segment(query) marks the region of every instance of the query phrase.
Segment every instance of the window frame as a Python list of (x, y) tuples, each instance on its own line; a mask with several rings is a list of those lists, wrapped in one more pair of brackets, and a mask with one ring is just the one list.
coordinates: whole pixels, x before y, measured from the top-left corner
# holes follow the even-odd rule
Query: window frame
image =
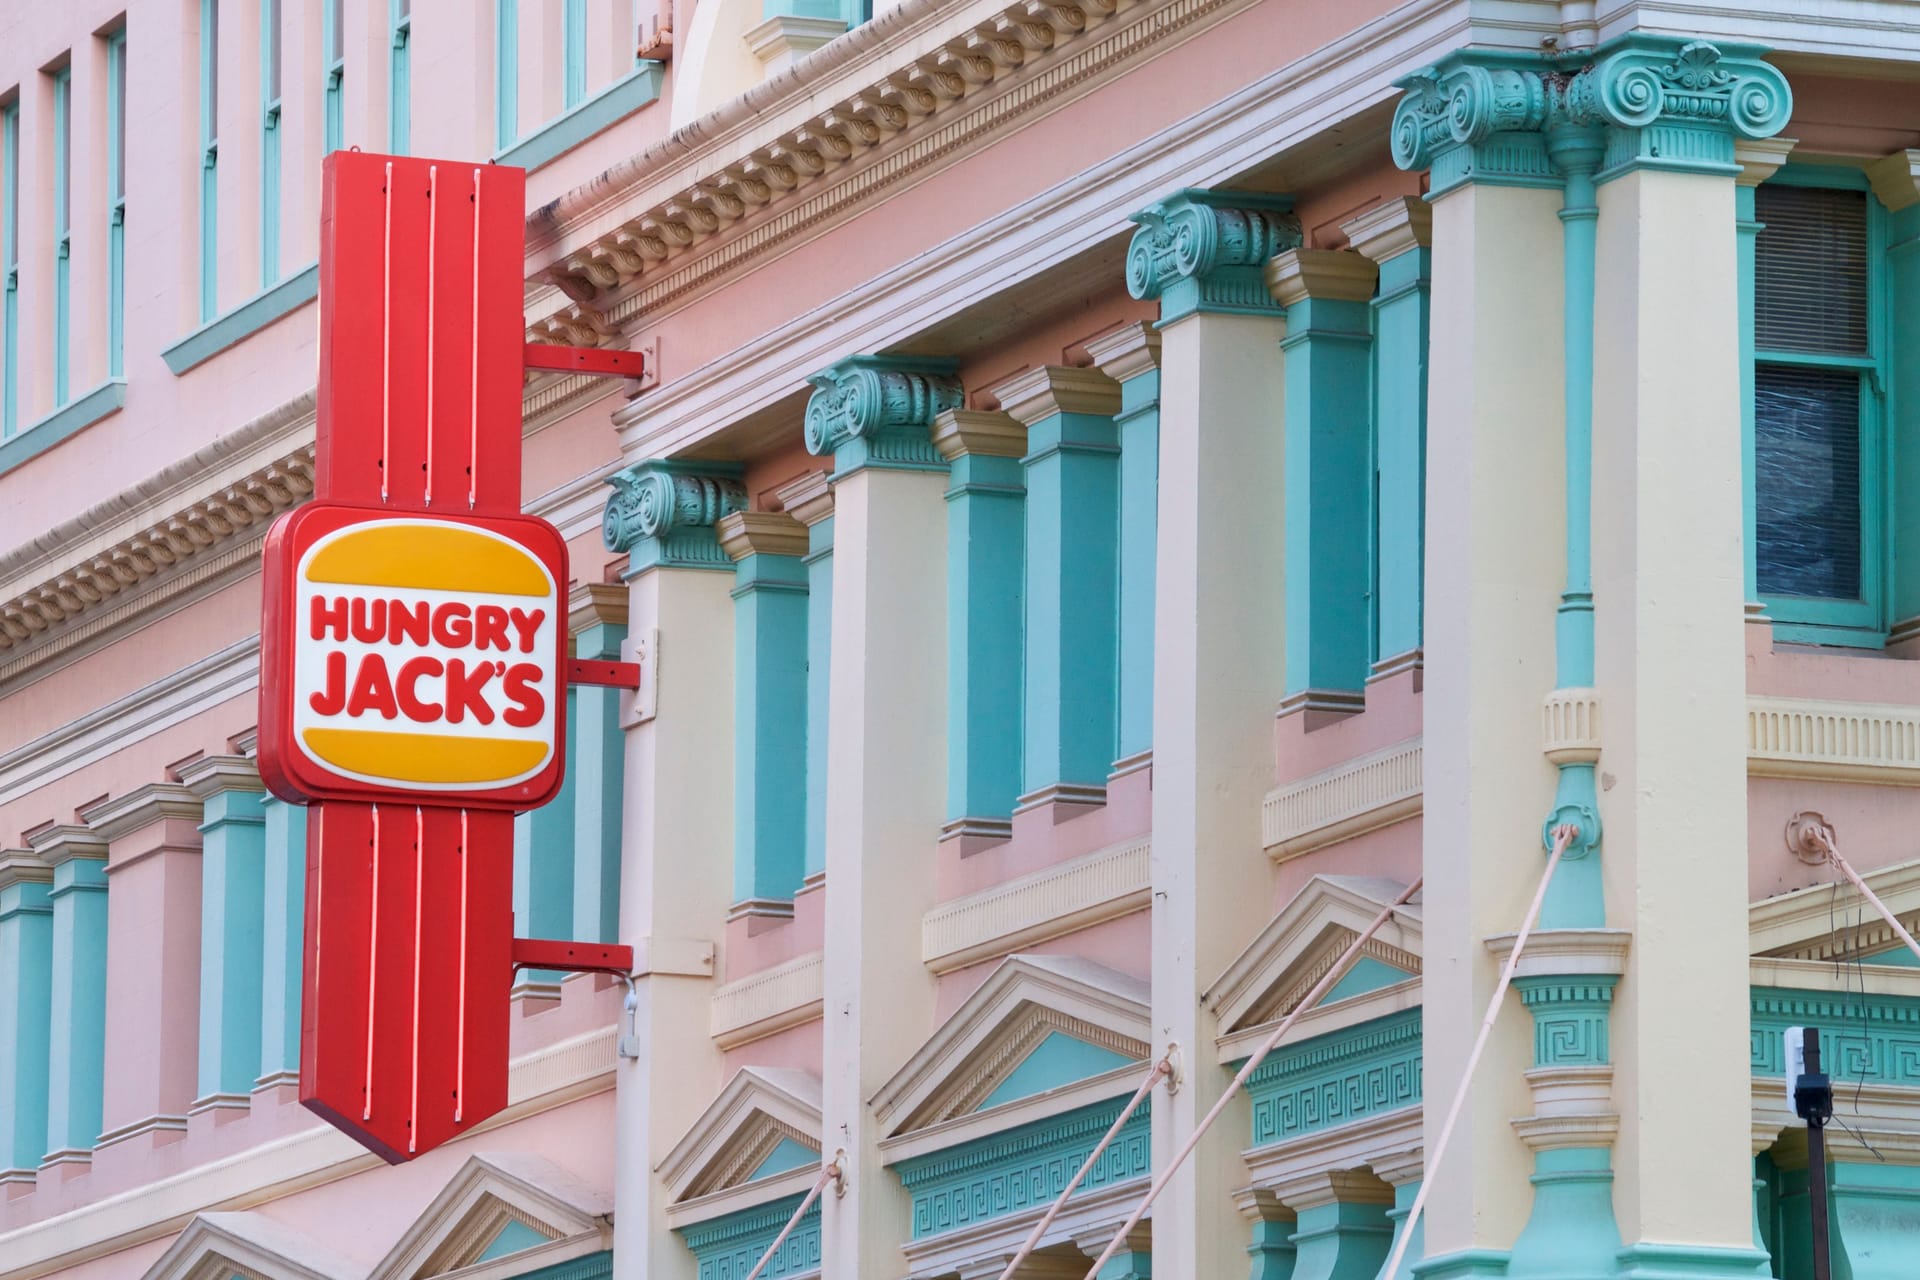
[[(1760, 592), (1760, 599), (1773, 623), (1775, 639), (1785, 642), (1863, 648), (1883, 648), (1890, 630), (1891, 562), (1888, 471), (1890, 459), (1888, 396), (1890, 323), (1887, 213), (1860, 167), (1800, 161), (1787, 163), (1762, 185), (1858, 191), (1865, 194), (1866, 221), (1867, 355), (1847, 356), (1764, 349), (1755, 331), (1752, 359), (1754, 377), (1766, 366), (1855, 372), (1859, 376), (1860, 556), (1860, 596), (1855, 599), (1833, 599)], [(1750, 306), (1758, 313), (1758, 279)], [(1758, 407), (1753, 428), (1758, 431)]]
[(321, 0), (323, 84), (323, 115), (322, 156), (343, 146), (343, 91), (345, 60), (344, 15), (344, 0)]
[(519, 104), (518, 65), (519, 59), (518, 0), (495, 0), (496, 8), (495, 88), (496, 104), (495, 137), (496, 153), (507, 151), (519, 140)]
[(200, 156), (201, 172), (200, 209), (200, 284), (199, 314), (202, 324), (212, 321), (218, 314), (218, 203), (217, 199), (219, 66), (218, 61), (219, 0), (200, 0)]
[(411, 87), (411, 0), (389, 0), (390, 36), (389, 89), (389, 152), (398, 155), (409, 155), (411, 127), (410, 107)]
[(0, 350), (0, 440), (12, 437), (18, 429), (18, 285), (19, 281), (18, 226), (20, 123), (20, 104), (17, 94), (0, 104), (0, 327), (0, 342), (5, 344)]
[(53, 228), (54, 232), (53, 409), (66, 406), (71, 392), (71, 339), (72, 167), (72, 68), (71, 61), (51, 72), (54, 181)]
[(126, 208), (125, 173), (127, 130), (127, 46), (125, 24), (106, 36), (107, 70), (108, 174), (108, 351), (108, 378), (124, 377), (125, 319), (125, 230)]
[(260, 0), (260, 77), (262, 110), (260, 168), (260, 212), (261, 289), (271, 287), (279, 278), (280, 254), (280, 196), (282, 93), (284, 89), (282, 56), (283, 44), (279, 21), (283, 12), (280, 0)]

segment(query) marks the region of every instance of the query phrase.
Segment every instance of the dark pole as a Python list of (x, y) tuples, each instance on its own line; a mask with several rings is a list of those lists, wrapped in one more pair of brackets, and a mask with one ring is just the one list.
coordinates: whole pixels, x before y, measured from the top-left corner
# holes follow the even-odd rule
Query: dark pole
[(1797, 1114), (1806, 1119), (1808, 1127), (1808, 1177), (1814, 1280), (1830, 1280), (1830, 1256), (1826, 1156), (1823, 1129), (1832, 1112), (1832, 1092), (1828, 1077), (1821, 1072), (1819, 1036), (1817, 1030), (1809, 1027), (1804, 1034), (1805, 1072), (1796, 1083), (1793, 1100)]

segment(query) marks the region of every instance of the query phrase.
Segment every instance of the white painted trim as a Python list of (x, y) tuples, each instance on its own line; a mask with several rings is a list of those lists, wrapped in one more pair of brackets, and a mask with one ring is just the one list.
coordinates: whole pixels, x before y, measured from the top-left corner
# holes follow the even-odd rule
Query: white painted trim
[(1904, 786), (1920, 785), (1920, 706), (1845, 702), (1830, 700), (1750, 697), (1747, 716), (1749, 775)]
[(713, 991), (710, 1006), (710, 1034), (722, 1049), (730, 1049), (820, 1017), (822, 1007), (824, 962), (823, 952), (814, 951), (726, 984)]
[[(1422, 979), (1415, 978), (1325, 1006), (1304, 1011), (1279, 1045), (1289, 1045), (1350, 1028), (1409, 1009), (1420, 1007), (1422, 1003)], [(1280, 1019), (1276, 1018), (1217, 1038), (1215, 1046), (1216, 1060), (1224, 1066), (1243, 1061), (1265, 1040)]]
[[(495, 1280), (611, 1247), (612, 1189), (593, 1186), (580, 1176), (530, 1152), (485, 1153), (471, 1155), (369, 1274), (369, 1280), (415, 1280), (427, 1276), (457, 1276), (467, 1280)], [(480, 1262), (480, 1256), (508, 1221), (517, 1221), (547, 1237), (548, 1243), (492, 1262)]]
[(303, 1233), (256, 1212), (207, 1212), (196, 1216), (169, 1248), (143, 1275), (140, 1280), (227, 1280), (234, 1275), (270, 1275), (278, 1280), (353, 1280), (360, 1273), (356, 1266)]
[(806, 1141), (819, 1150), (821, 1143), (820, 1080), (817, 1075), (794, 1068), (742, 1067), (656, 1168), (674, 1202), (689, 1201), (742, 1185), (736, 1174), (751, 1173), (753, 1167), (740, 1168), (740, 1146), (764, 1145), (770, 1148), (778, 1143), (760, 1141), (776, 1130)]
[(1246, 1150), (1243, 1155), (1254, 1188), (1273, 1191), (1284, 1204), (1311, 1192), (1306, 1189), (1324, 1181), (1327, 1175), (1375, 1164), (1396, 1168), (1404, 1162), (1407, 1153), (1423, 1146), (1422, 1106), (1412, 1105), (1318, 1131), (1282, 1142)]
[(1051, 1118), (1109, 1099), (1131, 1096), (1145, 1077), (1149, 1065), (1143, 1060), (990, 1109), (955, 1115), (918, 1129), (884, 1138), (878, 1145), (888, 1165), (928, 1153), (944, 1150)]
[[(1751, 954), (1822, 962), (1847, 954), (1857, 935), (1862, 950), (1877, 950), (1895, 941), (1890, 929), (1850, 887), (1840, 889), (1838, 911), (1832, 884), (1821, 884), (1749, 904), (1749, 946)], [(1867, 884), (1911, 930), (1920, 916), (1920, 859), (1879, 868), (1862, 875)], [(1859, 909), (1864, 911), (1859, 930), (1852, 928), (1847, 916)]]
[(945, 973), (1149, 907), (1151, 836), (1144, 836), (1001, 883), (976, 893), (937, 904), (923, 918), (923, 960), (934, 973)]
[[(1, 1280), (31, 1280), (181, 1230), (196, 1213), (214, 1209), (244, 1209), (382, 1166), (382, 1162), (343, 1134), (316, 1120), (313, 1127), (0, 1235)], [(613, 1087), (618, 1027), (610, 1025), (528, 1053), (509, 1065), (509, 1107), (476, 1129), (480, 1134)]]
[(1920, 997), (1920, 970), (1902, 966), (1875, 964), (1849, 965), (1843, 975), (1837, 976), (1835, 962), (1760, 956), (1754, 956), (1749, 959), (1750, 985), (1800, 990), (1838, 997), (1847, 993), (1912, 997)]
[(259, 638), (252, 635), (33, 740), (0, 755), (0, 804), (5, 804), (126, 747), (130, 743), (166, 729), (232, 697), (250, 692), (258, 688)]
[(1628, 0), (1598, 15), (1601, 40), (1636, 29), (1700, 39), (1753, 42), (1768, 47), (1772, 54), (1805, 54), (1831, 58), (1910, 61), (1920, 57), (1920, 25), (1912, 5), (1904, 0), (1850, 0), (1846, 3), (1810, 3), (1806, 0), (1680, 0), (1671, 4)]
[(1270, 791), (1263, 805), (1263, 844), (1278, 863), (1420, 814), (1422, 807), (1422, 740), (1415, 738), (1347, 761)]

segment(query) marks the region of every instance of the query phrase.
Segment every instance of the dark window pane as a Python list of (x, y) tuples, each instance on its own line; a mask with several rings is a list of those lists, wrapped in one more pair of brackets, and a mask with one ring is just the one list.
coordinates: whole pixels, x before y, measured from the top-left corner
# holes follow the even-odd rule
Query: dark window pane
[(1764, 184), (1756, 189), (1756, 216), (1763, 226), (1756, 239), (1756, 345), (1763, 350), (1856, 355), (1867, 354), (1867, 196), (1865, 192)]
[(1756, 369), (1756, 490), (1758, 586), (1762, 593), (1845, 600), (1861, 599), (1862, 522), (1859, 409), (1860, 379), (1856, 372), (1761, 365)]

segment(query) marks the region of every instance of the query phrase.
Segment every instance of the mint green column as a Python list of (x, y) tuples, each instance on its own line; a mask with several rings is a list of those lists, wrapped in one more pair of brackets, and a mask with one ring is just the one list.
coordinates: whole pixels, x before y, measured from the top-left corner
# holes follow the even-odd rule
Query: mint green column
[(0, 850), (0, 976), (0, 1064), (0, 1183), (31, 1182), (46, 1147), (48, 1075), (52, 976), (53, 909), (50, 894), (54, 870), (30, 850)]
[(1830, 1244), (1834, 1276), (1850, 1280), (1906, 1280), (1915, 1273), (1915, 1259), (1920, 1257), (1920, 1167), (1887, 1163), (1835, 1161), (1830, 1170), (1831, 1234)]
[(806, 816), (808, 595), (806, 527), (785, 513), (749, 511), (730, 514), (716, 524), (716, 534), (735, 567), (734, 603), (734, 915), (788, 917), (805, 875)]
[(1583, 1121), (1615, 1119), (1601, 1115), (1609, 1106), (1606, 1088), (1610, 1073), (1609, 1024), (1612, 997), (1618, 978), (1610, 974), (1592, 975), (1532, 975), (1515, 978), (1514, 986), (1533, 1019), (1536, 1087), (1543, 1082), (1537, 1073), (1560, 1069), (1591, 1077), (1595, 1098), (1590, 1114), (1522, 1130), (1523, 1138), (1534, 1138), (1533, 1206), (1526, 1226), (1514, 1243), (1506, 1274), (1512, 1280), (1528, 1277), (1557, 1280), (1614, 1275), (1614, 1259), (1622, 1243), (1613, 1208), (1610, 1156), (1611, 1126), (1589, 1126), (1594, 1138), (1584, 1145), (1569, 1137)]
[(1384, 1185), (1364, 1174), (1332, 1173), (1314, 1177), (1311, 1191), (1282, 1193), (1298, 1216), (1292, 1241), (1297, 1252), (1292, 1280), (1374, 1280), (1388, 1258), (1394, 1231), (1386, 1212), (1390, 1197)]
[[(1905, 301), (1890, 308), (1890, 430), (1895, 492), (1910, 495), (1920, 480), (1920, 318)], [(1920, 296), (1920, 203), (1920, 152), (1896, 152), (1871, 167), (1875, 194), (1891, 212), (1886, 222), (1889, 297), (1906, 301)], [(1920, 511), (1913, 502), (1895, 501), (1893, 507), (1893, 555), (1892, 640), (1901, 641), (1920, 635)], [(1743, 293), (1743, 366), (1750, 409), (1752, 321), (1751, 293)], [(1743, 286), (1750, 285), (1751, 273), (1747, 266), (1751, 236), (1743, 233)], [(1744, 202), (1743, 225), (1750, 216), (1754, 191), (1743, 184), (1738, 193)], [(1749, 411), (1745, 437), (1751, 457), (1753, 431)], [(1746, 489), (1751, 504), (1754, 486), (1750, 477)], [(1750, 561), (1754, 545), (1750, 528), (1748, 545)], [(1750, 584), (1748, 600), (1756, 599)]]
[[(577, 771), (570, 763), (557, 794), (544, 806), (514, 815), (513, 905), (515, 936), (536, 939), (571, 939), (574, 935), (575, 798)], [(515, 986), (522, 991), (543, 987), (545, 994), (557, 994), (557, 985), (566, 975), (561, 971), (531, 969), (518, 971)], [(579, 688), (570, 686), (566, 695), (567, 760), (574, 760)]]
[(198, 1051), (195, 1107), (244, 1107), (261, 1072), (265, 823), (261, 800), (263, 788), (254, 761), (238, 756), (206, 756), (179, 769), (181, 779), (202, 801), (201, 926)]
[(803, 503), (788, 506), (808, 528), (807, 579), (808, 587), (806, 791), (805, 820), (806, 830), (804, 871), (809, 884), (825, 874), (826, 783), (828, 766), (833, 574), (833, 539), (832, 496), (823, 473), (815, 473), (815, 492)]
[(1283, 507), (1286, 562), (1287, 687), (1280, 714), (1345, 715), (1364, 710), (1364, 686), (1370, 671), (1371, 505), (1371, 303), (1378, 272), (1372, 260), (1351, 251), (1292, 249), (1266, 263), (1266, 279), (1276, 301), (1286, 309), (1284, 422), (1286, 491)]
[(1118, 618), (1117, 751), (1112, 773), (1126, 773), (1149, 761), (1152, 747), (1152, 705), (1155, 587), (1159, 473), (1159, 331), (1148, 324), (1133, 324), (1086, 344), (1099, 370), (1120, 385), (1120, 409), (1114, 417), (1120, 449), (1118, 481)]
[(994, 389), (1005, 411), (1027, 428), (1025, 546), (1024, 732), (1021, 804), (1103, 804), (1106, 780), (1117, 753), (1118, 601), (1119, 437), (1112, 417), (1121, 409), (1118, 384), (1097, 370), (1046, 365)]
[(42, 1164), (86, 1163), (101, 1131), (108, 935), (107, 842), (84, 826), (62, 825), (38, 833), (30, 840), (35, 852), (54, 869), (50, 898), (53, 908), (46, 1145)]
[(1422, 659), (1426, 420), (1431, 263), (1431, 206), (1420, 196), (1395, 197), (1342, 225), (1354, 250), (1376, 262), (1380, 275), (1372, 307), (1374, 545), (1372, 678), (1420, 667)]
[(306, 863), (308, 812), (306, 806), (289, 804), (268, 793), (260, 798), (263, 823), (260, 1064), (255, 1090), (297, 1084), (300, 1061), (300, 1040), (304, 950)]
[(934, 443), (951, 464), (951, 484), (946, 492), (948, 623), (947, 807), (943, 838), (1007, 838), (1011, 833), (1011, 816), (1022, 791), (1021, 742), (1026, 494), (1022, 461), (1027, 449), (1027, 430), (1006, 413), (955, 410), (940, 414), (934, 428)]
[(1298, 1223), (1291, 1217), (1266, 1216), (1263, 1209), (1263, 1215), (1254, 1219), (1251, 1228), (1251, 1241), (1246, 1250), (1251, 1259), (1250, 1280), (1291, 1280), (1296, 1266), (1296, 1250), (1292, 1239)]
[[(619, 723), (619, 690), (581, 685), (570, 702), (572, 755), (567, 767), (573, 778), (574, 845), (572, 926), (568, 938), (607, 943), (617, 941), (625, 735)], [(574, 609), (571, 620), (575, 657), (587, 660), (619, 661), (627, 634), (626, 587), (613, 584), (589, 584), (580, 590), (586, 601)]]
[(1411, 1239), (1403, 1253), (1399, 1269), (1390, 1277), (1385, 1274), (1386, 1263), (1391, 1261), (1391, 1247), (1397, 1244), (1407, 1228), (1407, 1222), (1422, 1181), (1416, 1177), (1409, 1181), (1393, 1182), (1394, 1201), (1392, 1208), (1387, 1211), (1387, 1216), (1394, 1226), (1388, 1259), (1383, 1260), (1378, 1280), (1414, 1280), (1414, 1266), (1424, 1257), (1424, 1222), (1419, 1220), (1413, 1224)]

